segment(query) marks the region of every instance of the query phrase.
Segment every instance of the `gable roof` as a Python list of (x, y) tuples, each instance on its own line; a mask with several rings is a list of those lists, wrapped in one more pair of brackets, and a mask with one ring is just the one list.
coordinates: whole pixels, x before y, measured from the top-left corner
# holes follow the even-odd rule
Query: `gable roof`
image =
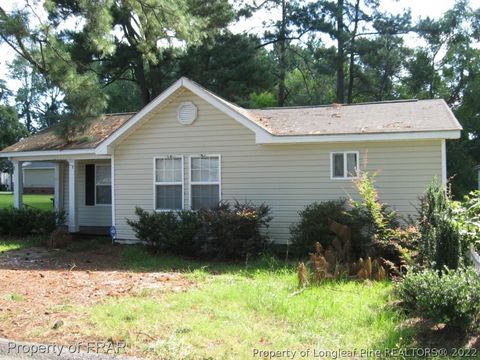
[(32, 135), (2, 150), (2, 152), (28, 152), (35, 151), (66, 150), (94, 149), (103, 141), (131, 118), (135, 113), (123, 113), (119, 114), (107, 114), (94, 119), (86, 133), (78, 139), (72, 142), (68, 143), (62, 138), (55, 133), (55, 128), (51, 127), (40, 132)]
[(406, 132), (454, 130), (462, 130), (461, 126), (451, 112), (444, 100), (436, 99), (432, 100), (413, 100), (391, 101), (342, 105), (338, 104), (327, 106), (313, 106), (282, 108), (259, 109), (249, 110), (253, 120), (259, 123), (269, 132), (278, 136), (313, 135), (354, 134)]
[(52, 128), (29, 137), (3, 150), (0, 154), (23, 152), (32, 152), (50, 150), (57, 151), (84, 151), (91, 150), (100, 155), (110, 154), (115, 145), (148, 120), (148, 116), (152, 111), (168, 104), (172, 98), (187, 89), (247, 128), (254, 132), (257, 144), (334, 142), (347, 141), (434, 139), (459, 138), (462, 128), (444, 100), (410, 100), (344, 105), (313, 106), (258, 109), (245, 109), (224, 99), (183, 76), (143, 108), (138, 113), (112, 114), (102, 116), (94, 120), (86, 136), (74, 142), (67, 143), (55, 134)]

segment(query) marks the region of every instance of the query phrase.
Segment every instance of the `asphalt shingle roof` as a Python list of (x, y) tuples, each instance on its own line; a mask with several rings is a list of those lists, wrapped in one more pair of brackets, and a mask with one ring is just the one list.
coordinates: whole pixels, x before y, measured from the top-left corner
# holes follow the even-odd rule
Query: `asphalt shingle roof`
[(16, 152), (35, 151), (58, 150), (89, 149), (93, 149), (97, 146), (130, 119), (135, 113), (123, 113), (121, 114), (109, 114), (101, 116), (93, 120), (91, 125), (87, 132), (76, 140), (72, 142), (68, 143), (62, 138), (56, 134), (54, 128), (49, 128), (36, 134), (30, 136), (2, 150), (2, 152)]
[(315, 106), (283, 108), (258, 109), (248, 110), (252, 120), (274, 135), (286, 136), (291, 135), (321, 135), (408, 132), (455, 130), (461, 130), (461, 126), (451, 112), (447, 104), (440, 99), (432, 100), (408, 100), (346, 105), (335, 104), (327, 106)]

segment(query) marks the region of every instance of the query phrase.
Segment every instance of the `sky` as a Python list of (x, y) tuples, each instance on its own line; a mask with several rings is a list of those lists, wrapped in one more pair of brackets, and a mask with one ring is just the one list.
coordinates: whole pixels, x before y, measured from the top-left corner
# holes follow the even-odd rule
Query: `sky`
[[(413, 20), (423, 17), (431, 16), (429, 17), (437, 18), (454, 5), (455, 0), (381, 0), (381, 4), (380, 9), (392, 13), (398, 13), (405, 9), (410, 9)], [(253, 17), (247, 20), (243, 20), (235, 24), (231, 25), (230, 30), (235, 33), (240, 33), (245, 32), (258, 34), (262, 32), (262, 26), (263, 22), (280, 17), (278, 13), (267, 11), (258, 11)], [(18, 82), (8, 79), (8, 71), (7, 64), (12, 61), (14, 54), (13, 50), (6, 44), (0, 44), (0, 79), (6, 80), (9, 88), (14, 91), (19, 87)], [(0, 0), (0, 6), (7, 11), (22, 5), (25, 1)], [(413, 46), (419, 40), (412, 36), (406, 40), (408, 45)], [(470, 0), (472, 8), (480, 8), (480, 0)]]

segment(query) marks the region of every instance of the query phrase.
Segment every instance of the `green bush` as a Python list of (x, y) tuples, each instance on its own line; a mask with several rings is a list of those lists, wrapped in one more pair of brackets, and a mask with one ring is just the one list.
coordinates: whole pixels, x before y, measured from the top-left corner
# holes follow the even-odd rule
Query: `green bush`
[(0, 209), (0, 234), (10, 236), (44, 235), (48, 235), (54, 231), (58, 227), (64, 225), (66, 217), (64, 211), (43, 210), (26, 207), (19, 209), (11, 207), (8, 208)]
[(134, 212), (138, 216), (138, 220), (131, 220), (127, 219), (127, 223), (133, 228), (137, 238), (145, 242), (156, 252), (168, 252), (178, 254), (190, 255), (196, 252), (194, 241), (195, 236), (201, 230), (201, 223), (198, 215), (195, 211), (162, 212), (155, 212), (151, 213), (137, 207)]
[(426, 266), (441, 270), (445, 267), (452, 269), (456, 269), (464, 263), (466, 251), (466, 243), (462, 240), (460, 224), (455, 220), (452, 203), (444, 187), (434, 180), (427, 189), (424, 195), (420, 200), (419, 217), (419, 230), (420, 234), (419, 241), (420, 264)]
[(200, 253), (206, 257), (212, 257), (218, 259), (244, 259), (248, 256), (258, 256), (265, 248), (269, 241), (268, 236), (264, 233), (268, 227), (272, 218), (270, 215), (270, 207), (264, 204), (257, 206), (250, 203), (242, 203), (236, 202), (232, 204), (223, 202), (217, 208), (200, 210), (200, 218), (203, 224), (202, 231), (199, 238), (200, 248)]
[(399, 226), (399, 222), (397, 220), (395, 211), (389, 211), (386, 205), (379, 201), (378, 191), (375, 187), (375, 180), (377, 173), (362, 172), (358, 178), (353, 181), (354, 185), (359, 193), (362, 201), (354, 201), (352, 198), (352, 205), (357, 212), (365, 221), (365, 229), (371, 238), (380, 243), (390, 243), (392, 239), (396, 236), (395, 232)]
[(470, 193), (464, 197), (463, 201), (458, 201), (452, 202), (453, 219), (459, 228), (460, 235), (464, 238), (467, 243), (475, 246), (480, 251), (480, 191), (477, 190)]
[(172, 253), (192, 256), (197, 254), (199, 247), (198, 243), (199, 233), (202, 229), (202, 222), (198, 212), (186, 210), (177, 212), (178, 223), (177, 221), (177, 228), (171, 240)]
[(337, 222), (350, 227), (352, 235), (352, 247), (353, 253), (359, 257), (365, 256), (368, 246), (368, 238), (364, 236), (365, 219), (362, 214), (352, 209), (347, 209), (347, 201), (343, 199), (320, 202), (315, 202), (309, 205), (299, 213), (300, 218), (300, 222), (290, 227), (290, 240), (293, 252), (299, 255), (305, 255), (312, 251), (316, 242), (320, 242), (321, 246), (328, 249), (336, 235), (329, 229), (329, 221), (333, 220)]
[(132, 227), (138, 239), (144, 241), (156, 252), (163, 252), (200, 257), (222, 259), (243, 259), (247, 256), (256, 256), (264, 249), (269, 237), (263, 233), (271, 220), (269, 207), (265, 205), (255, 206), (249, 203), (243, 204), (236, 202), (234, 204), (222, 203), (215, 209), (203, 209), (199, 211), (179, 211), (151, 213), (139, 208), (135, 210), (138, 220), (127, 219), (127, 223)]
[(480, 319), (480, 279), (477, 273), (471, 268), (460, 268), (456, 270), (445, 270), (441, 271), (430, 269), (425, 269), (419, 272), (409, 272), (397, 286), (396, 291), (403, 303), (403, 305), (408, 311), (413, 312), (438, 323), (444, 323), (450, 326), (454, 326), (459, 327), (464, 330), (477, 326)]

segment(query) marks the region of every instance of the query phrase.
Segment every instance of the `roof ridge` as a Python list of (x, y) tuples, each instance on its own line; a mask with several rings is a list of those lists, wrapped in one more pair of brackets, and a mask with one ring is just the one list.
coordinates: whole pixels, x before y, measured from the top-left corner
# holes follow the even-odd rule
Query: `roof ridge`
[(442, 100), (440, 99), (421, 99), (423, 100), (415, 99), (400, 99), (396, 100), (392, 100), (378, 101), (357, 103), (345, 104), (337, 103), (317, 105), (304, 105), (296, 106), (274, 107), (256, 108), (248, 109), (244, 109), (248, 111), (265, 110), (276, 110), (289, 109), (320, 108), (337, 107), (335, 106), (341, 107), (345, 107), (367, 105), (373, 105), (401, 103), (417, 102), (421, 101)]

